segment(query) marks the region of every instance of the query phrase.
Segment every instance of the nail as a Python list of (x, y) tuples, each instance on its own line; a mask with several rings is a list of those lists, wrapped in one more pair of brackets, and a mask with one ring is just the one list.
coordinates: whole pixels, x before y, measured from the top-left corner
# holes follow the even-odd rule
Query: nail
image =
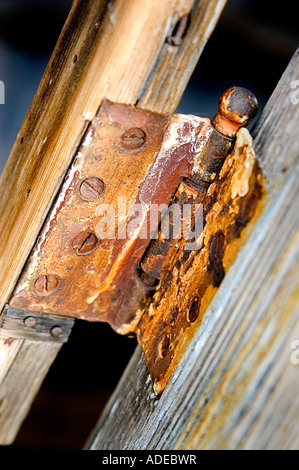
[(61, 327), (57, 326), (53, 327), (50, 331), (51, 336), (56, 337), (60, 336), (62, 334), (62, 330)]
[(33, 317), (28, 317), (24, 319), (24, 325), (28, 327), (32, 327), (36, 325), (36, 319)]

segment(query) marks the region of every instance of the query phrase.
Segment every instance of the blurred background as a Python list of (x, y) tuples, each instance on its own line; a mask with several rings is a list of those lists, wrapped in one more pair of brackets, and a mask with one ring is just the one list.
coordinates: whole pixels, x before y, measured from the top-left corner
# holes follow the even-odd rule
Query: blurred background
[[(262, 110), (298, 45), (298, 0), (229, 0), (221, 18), (199, 61), (179, 106), (178, 111), (212, 118), (217, 111), (218, 98), (226, 88), (234, 85), (247, 87), (257, 95)], [(9, 449), (81, 449), (118, 381), (136, 346), (136, 340), (116, 335), (108, 325), (77, 321), (69, 341), (62, 349), (52, 367), (15, 442)], [(2, 171), (15, 139), (30, 105), (71, 6), (71, 0), (0, 0), (0, 79), (5, 85), (5, 104), (0, 104), (0, 171)]]

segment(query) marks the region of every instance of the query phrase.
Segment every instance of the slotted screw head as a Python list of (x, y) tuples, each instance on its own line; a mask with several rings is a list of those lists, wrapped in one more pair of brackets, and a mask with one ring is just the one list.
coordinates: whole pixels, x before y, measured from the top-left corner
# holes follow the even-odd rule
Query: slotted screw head
[(46, 296), (51, 294), (55, 291), (58, 286), (58, 281), (59, 283), (57, 276), (56, 276), (52, 274), (46, 274), (37, 278), (34, 283), (34, 289), (37, 294), (40, 295)]
[(138, 128), (132, 128), (127, 130), (126, 130), (121, 137), (121, 143), (124, 149), (129, 151), (133, 150), (137, 150), (139, 149), (145, 144), (146, 140), (146, 135), (144, 131), (142, 129)]
[(102, 180), (96, 177), (89, 177), (84, 180), (81, 184), (79, 190), (80, 196), (85, 200), (90, 201), (94, 201), (98, 199), (102, 194), (104, 190), (104, 184)]
[(98, 244), (98, 239), (92, 232), (86, 231), (84, 232), (80, 232), (74, 239), (72, 244), (74, 251), (77, 255), (85, 255), (89, 254), (94, 251)]

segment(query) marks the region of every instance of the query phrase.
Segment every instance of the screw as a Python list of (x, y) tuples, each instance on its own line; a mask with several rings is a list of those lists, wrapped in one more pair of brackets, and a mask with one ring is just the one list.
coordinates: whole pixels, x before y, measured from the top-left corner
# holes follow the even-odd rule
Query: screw
[(32, 327), (36, 325), (36, 319), (33, 317), (26, 317), (24, 320), (24, 325), (28, 327)]
[(56, 289), (58, 285), (58, 278), (54, 275), (50, 274), (46, 274), (37, 278), (35, 282), (34, 283), (34, 290), (35, 290), (37, 294), (45, 296), (52, 294)]
[(92, 233), (88, 231), (84, 231), (86, 232), (80, 232), (74, 239), (72, 245), (74, 250), (77, 255), (85, 255), (89, 254), (94, 251), (98, 244), (98, 238)]
[(124, 149), (130, 151), (139, 149), (145, 144), (146, 140), (146, 135), (144, 131), (142, 129), (138, 128), (132, 128), (130, 129), (125, 131), (121, 137), (121, 142)]
[(102, 180), (98, 178), (94, 177), (89, 177), (82, 182), (79, 189), (80, 196), (84, 199), (90, 201), (94, 201), (98, 199), (102, 194), (104, 190), (104, 184)]
[(53, 327), (50, 331), (51, 336), (56, 337), (60, 336), (62, 333), (62, 328), (58, 326), (54, 326), (56, 327)]

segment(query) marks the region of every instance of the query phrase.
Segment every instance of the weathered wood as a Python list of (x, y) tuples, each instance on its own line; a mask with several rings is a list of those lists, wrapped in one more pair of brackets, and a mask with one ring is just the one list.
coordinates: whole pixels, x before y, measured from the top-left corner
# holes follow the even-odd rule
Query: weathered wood
[(13, 440), (20, 424), (28, 412), (31, 404), (40, 387), (43, 380), (61, 347), (68, 339), (74, 320), (69, 318), (41, 315), (33, 311), (28, 317), (28, 312), (17, 311), (7, 306), (0, 317), (0, 385), (0, 444), (10, 444)]
[[(141, 95), (138, 101), (138, 106), (157, 112), (173, 112), (179, 103), (185, 87), (204, 48), (215, 26), (217, 20), (220, 16), (226, 1), (202, 1), (194, 2), (194, 4), (189, 25), (186, 33), (179, 47), (171, 46), (165, 44), (162, 48), (155, 64), (146, 82)], [(173, 23), (171, 29), (173, 29)]]
[(1, 357), (0, 368), (0, 379), (1, 383), (0, 392), (0, 441), (2, 445), (9, 444), (13, 441), (20, 425), (29, 411), (31, 404), (37, 393), (50, 367), (58, 353), (63, 343), (46, 342), (16, 339), (12, 338), (0, 338)]
[(299, 123), (299, 107), (291, 103), (291, 84), (299, 72), (299, 49), (293, 58), (266, 107), (254, 132), (254, 146), (267, 180), (268, 194), (267, 203), (249, 238), (226, 275), (220, 288), (206, 311), (201, 324), (160, 399), (156, 400), (153, 395), (144, 360), (138, 348), (118, 386), (89, 440), (86, 448), (95, 449), (295, 449), (299, 447), (299, 366), (291, 362), (291, 342), (299, 339), (299, 270), (298, 266), (299, 248), (299, 215), (297, 205), (299, 189), (299, 151), (297, 131)]
[[(225, 0), (166, 0), (162, 2), (158, 0), (119, 0), (112, 3), (105, 0), (73, 1), (73, 6), (35, 97), (21, 129), (1, 178), (0, 191), (0, 240), (2, 248), (0, 262), (0, 309), (7, 303), (59, 188), (64, 176), (90, 122), (95, 115), (103, 99), (130, 104), (139, 102), (139, 106), (157, 111), (174, 111), (203, 48), (217, 21), (225, 4)], [(12, 441), (47, 370), (59, 349), (57, 345), (47, 346), (29, 341), (15, 340), (8, 344), (7, 338), (0, 338), (1, 343), (0, 366), (0, 377), (9, 377), (9, 386), (0, 382), (1, 397), (4, 389), (6, 411), (2, 413), (0, 443), (8, 443)], [(180, 46), (172, 46), (165, 41), (181, 17), (189, 13), (191, 9), (190, 26)], [(12, 389), (13, 393), (7, 404), (8, 392)], [(22, 368), (24, 375), (18, 374)], [(6, 375), (8, 367), (11, 374)], [(20, 392), (26, 389), (26, 395)], [(18, 353), (26, 350), (26, 354)]]
[(0, 318), (0, 333), (1, 337), (26, 339), (38, 341), (57, 342), (63, 343), (67, 342), (73, 326), (74, 322), (72, 318), (62, 316), (41, 314), (36, 312), (31, 312), (14, 309), (8, 306), (6, 306)]

